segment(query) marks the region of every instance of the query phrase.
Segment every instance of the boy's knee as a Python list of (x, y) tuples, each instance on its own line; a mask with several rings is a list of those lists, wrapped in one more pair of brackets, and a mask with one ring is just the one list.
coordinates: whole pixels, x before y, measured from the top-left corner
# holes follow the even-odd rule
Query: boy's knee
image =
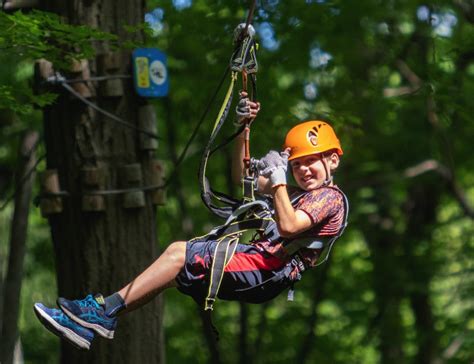
[(175, 242), (174, 242), (168, 246), (165, 252), (169, 257), (169, 258), (173, 260), (177, 263), (181, 265), (184, 265), (186, 250), (186, 242), (184, 241), (177, 241)]

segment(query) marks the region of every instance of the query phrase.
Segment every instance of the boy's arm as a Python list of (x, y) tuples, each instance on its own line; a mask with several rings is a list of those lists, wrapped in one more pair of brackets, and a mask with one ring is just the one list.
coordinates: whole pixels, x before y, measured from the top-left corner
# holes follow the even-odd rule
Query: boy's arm
[(272, 192), (276, 216), (276, 220), (279, 233), (283, 237), (288, 237), (302, 232), (309, 229), (313, 224), (308, 214), (301, 210), (295, 210), (291, 203), (287, 190), (286, 185), (278, 184), (272, 188)]
[[(245, 156), (245, 132), (243, 131), (236, 137), (232, 159), (232, 179), (235, 184), (240, 184), (245, 172), (244, 158)], [(240, 99), (236, 109), (237, 113), (237, 123), (240, 124), (244, 123), (246, 119), (250, 119), (251, 123), (256, 117), (260, 109), (260, 103), (251, 101), (248, 99), (248, 95), (245, 91), (241, 91), (239, 95)]]
[(266, 186), (270, 191), (272, 195), (275, 209), (277, 226), (281, 236), (286, 237), (297, 234), (310, 228), (313, 222), (308, 214), (303, 211), (295, 210), (291, 203), (287, 189), (287, 182), (286, 175), (290, 150), (288, 149), (280, 153), (276, 151), (271, 151), (259, 161), (259, 169), (262, 176), (267, 178)]
[(243, 160), (245, 155), (245, 149), (244, 130), (236, 138), (234, 144), (234, 149), (232, 157), (232, 179), (235, 184), (240, 184), (245, 172), (245, 168)]

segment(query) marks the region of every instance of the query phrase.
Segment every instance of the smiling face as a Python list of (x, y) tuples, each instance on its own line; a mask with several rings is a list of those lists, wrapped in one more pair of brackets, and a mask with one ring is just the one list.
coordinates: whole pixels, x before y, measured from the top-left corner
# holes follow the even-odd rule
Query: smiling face
[(337, 153), (332, 153), (323, 157), (321, 154), (314, 154), (297, 158), (291, 161), (290, 162), (291, 167), (294, 178), (299, 187), (307, 191), (313, 190), (322, 186), (326, 180), (331, 178), (332, 173), (337, 167), (339, 163), (339, 157)]

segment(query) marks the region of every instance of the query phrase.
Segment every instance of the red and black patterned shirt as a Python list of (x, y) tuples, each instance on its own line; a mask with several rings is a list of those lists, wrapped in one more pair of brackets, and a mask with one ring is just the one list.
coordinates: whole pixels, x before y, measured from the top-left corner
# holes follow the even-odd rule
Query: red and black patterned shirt
[[(329, 237), (337, 235), (344, 223), (345, 214), (344, 199), (342, 192), (335, 186), (331, 187), (322, 187), (308, 192), (299, 199), (294, 206), (295, 210), (300, 210), (307, 214), (313, 225), (305, 231), (297, 235), (285, 240), (292, 240), (323, 237)], [(282, 243), (283, 238), (276, 241), (261, 241), (254, 243), (267, 252), (284, 260), (288, 260), (289, 256)], [(302, 248), (299, 252), (307, 266), (314, 266), (318, 259), (322, 249), (312, 249)], [(290, 197), (297, 191), (289, 189)]]

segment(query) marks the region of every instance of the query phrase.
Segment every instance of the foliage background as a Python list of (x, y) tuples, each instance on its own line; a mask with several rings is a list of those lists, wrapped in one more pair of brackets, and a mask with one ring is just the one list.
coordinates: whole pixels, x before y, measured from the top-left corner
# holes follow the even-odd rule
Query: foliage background
[[(285, 363), (289, 362), (350, 363), (432, 362), (463, 363), (474, 361), (473, 272), (473, 252), (474, 158), (471, 152), (474, 129), (472, 103), (473, 75), (474, 7), (466, 1), (392, 1), (267, 1), (259, 1), (254, 23), (260, 40), (258, 96), (263, 108), (252, 130), (252, 155), (261, 156), (269, 149), (280, 149), (286, 130), (301, 120), (319, 117), (331, 121), (340, 136), (345, 153), (335, 181), (348, 195), (351, 203), (350, 226), (333, 251), (329, 263), (310, 273), (297, 285), (295, 302), (287, 302), (285, 295), (266, 305), (257, 306), (218, 301), (215, 317), (222, 338), (220, 345), (223, 362)], [(165, 137), (158, 151), (170, 172), (217, 85), (232, 52), (231, 35), (235, 26), (246, 18), (247, 2), (189, 0), (161, 1), (149, 0), (146, 20), (150, 27), (147, 46), (158, 47), (167, 53), (171, 87), (169, 97), (154, 101), (159, 115), (158, 133)], [(57, 362), (58, 348), (57, 339), (43, 330), (30, 310), (34, 301), (55, 304), (55, 274), (47, 224), (34, 208), (30, 216), (28, 251), (22, 297), (21, 337), (26, 362)], [(19, 52), (2, 41), (0, 80), (0, 91), (11, 95), (0, 114), (0, 196), (3, 203), (13, 191), (12, 182), (19, 133), (26, 128), (41, 130), (41, 113), (25, 106), (40, 103), (28, 92), (32, 73), (32, 54)], [(196, 176), (199, 158), (219, 106), (216, 102), (186, 156), (169, 191), (167, 204), (158, 210), (159, 243), (163, 249), (169, 242), (201, 234), (218, 222), (201, 204)], [(172, 291), (165, 293), (167, 353), (169, 363), (209, 361), (196, 306), (191, 299)], [(231, 148), (213, 158), (209, 169), (213, 184), (229, 192), (227, 167)], [(6, 261), (11, 204), (0, 212), (0, 262)], [(100, 40), (116, 41), (103, 35), (85, 31), (74, 39), (93, 34)], [(230, 120), (222, 134), (229, 135), (234, 130)], [(34, 19), (32, 13), (23, 20)]]

